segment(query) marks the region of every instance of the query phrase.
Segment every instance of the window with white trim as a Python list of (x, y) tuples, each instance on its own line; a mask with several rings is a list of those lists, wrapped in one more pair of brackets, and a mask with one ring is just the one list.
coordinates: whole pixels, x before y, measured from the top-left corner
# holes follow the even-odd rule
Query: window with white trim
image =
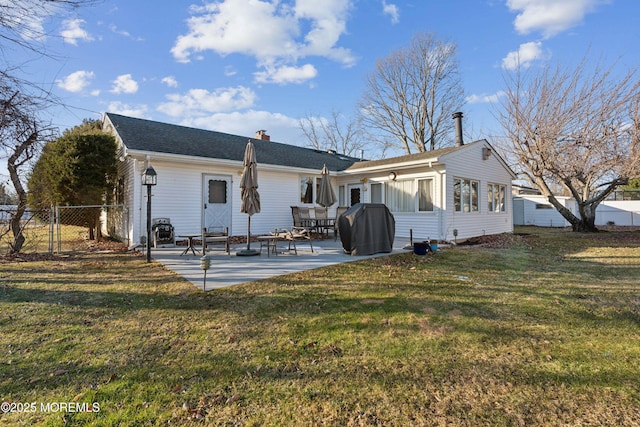
[(303, 203), (310, 204), (314, 202), (314, 181), (313, 177), (305, 176), (300, 176), (300, 202)]
[(475, 180), (460, 178), (454, 178), (454, 186), (453, 190), (454, 194), (454, 210), (457, 212), (478, 212), (478, 204), (479, 182)]
[(370, 195), (371, 201), (371, 203), (384, 203), (383, 194), (383, 184), (381, 183), (373, 183), (370, 185), (371, 191)]
[(400, 180), (396, 181), (388, 181), (386, 184), (386, 206), (393, 212), (415, 212), (415, 201), (414, 180)]
[(345, 197), (346, 192), (345, 185), (340, 185), (338, 188), (338, 206), (346, 206), (346, 195)]
[(505, 212), (506, 210), (505, 196), (506, 190), (506, 185), (495, 184), (489, 183), (487, 188), (488, 212)]
[(418, 212), (430, 212), (434, 210), (433, 205), (433, 179), (418, 179)]

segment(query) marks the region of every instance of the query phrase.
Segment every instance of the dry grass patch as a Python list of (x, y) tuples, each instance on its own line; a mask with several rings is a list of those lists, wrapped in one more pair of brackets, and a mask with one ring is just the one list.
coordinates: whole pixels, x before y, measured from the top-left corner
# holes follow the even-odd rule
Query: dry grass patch
[(100, 413), (0, 413), (0, 423), (15, 425), (435, 425), (636, 425), (640, 417), (640, 339), (637, 332), (640, 325), (640, 234), (615, 232), (581, 236), (561, 230), (527, 229), (509, 245), (454, 247), (424, 258), (406, 254), (345, 264), (204, 293), (162, 267), (129, 253), (83, 253), (67, 259), (0, 263), (0, 399), (4, 402), (60, 402), (99, 403)]

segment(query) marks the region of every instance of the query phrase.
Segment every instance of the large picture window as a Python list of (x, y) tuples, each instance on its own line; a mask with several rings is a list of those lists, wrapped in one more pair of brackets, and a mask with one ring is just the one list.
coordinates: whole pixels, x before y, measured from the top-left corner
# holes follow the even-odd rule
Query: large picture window
[(456, 212), (478, 212), (478, 204), (479, 182), (475, 180), (460, 178), (454, 178), (454, 208)]
[(488, 209), (489, 212), (506, 212), (506, 207), (505, 199), (506, 185), (494, 184), (489, 183), (487, 191)]
[(390, 181), (386, 183), (386, 206), (393, 212), (415, 212), (415, 201), (414, 180), (401, 180), (399, 181)]

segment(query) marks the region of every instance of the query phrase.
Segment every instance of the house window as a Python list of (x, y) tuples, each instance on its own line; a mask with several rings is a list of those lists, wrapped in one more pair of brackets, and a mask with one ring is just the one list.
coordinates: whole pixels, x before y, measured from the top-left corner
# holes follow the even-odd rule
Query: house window
[(506, 185), (494, 184), (489, 183), (487, 189), (488, 211), (491, 212), (505, 212), (506, 210), (505, 197)]
[(479, 182), (474, 180), (459, 178), (454, 178), (454, 208), (456, 212), (478, 212), (478, 196)]
[(549, 204), (542, 204), (538, 203), (537, 205), (536, 203), (535, 209), (553, 209), (553, 206)]
[(418, 212), (426, 212), (433, 211), (433, 179), (419, 179), (418, 182)]
[(303, 176), (300, 179), (300, 202), (309, 204), (313, 203), (313, 183), (314, 181), (313, 177)]
[(125, 182), (123, 177), (119, 178), (117, 182), (115, 200), (116, 204), (124, 204), (125, 202)]
[(341, 206), (346, 206), (345, 190), (345, 186), (344, 185), (340, 185), (338, 188), (338, 205)]
[(388, 181), (386, 184), (386, 206), (393, 212), (415, 212), (415, 201), (414, 180), (400, 180), (398, 181)]
[(226, 180), (209, 180), (208, 191), (208, 203), (213, 204), (225, 204), (227, 201), (227, 184)]
[(384, 203), (383, 196), (383, 187), (382, 183), (372, 183), (371, 186), (371, 203)]

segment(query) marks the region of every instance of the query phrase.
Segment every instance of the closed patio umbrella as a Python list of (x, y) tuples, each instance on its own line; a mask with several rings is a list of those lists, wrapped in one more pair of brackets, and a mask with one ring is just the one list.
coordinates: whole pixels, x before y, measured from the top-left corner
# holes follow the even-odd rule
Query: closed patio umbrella
[(320, 182), (318, 192), (316, 196), (316, 203), (326, 208), (332, 206), (336, 201), (336, 197), (330, 182), (329, 171), (325, 164), (322, 169)]
[(257, 190), (258, 186), (257, 167), (255, 149), (253, 142), (249, 138), (245, 151), (243, 162), (243, 170), (240, 183), (241, 193), (241, 205), (240, 212), (248, 214), (247, 248), (236, 253), (239, 256), (246, 256), (259, 255), (259, 252), (250, 248), (250, 238), (251, 232), (250, 230), (251, 216), (260, 212), (260, 198)]

